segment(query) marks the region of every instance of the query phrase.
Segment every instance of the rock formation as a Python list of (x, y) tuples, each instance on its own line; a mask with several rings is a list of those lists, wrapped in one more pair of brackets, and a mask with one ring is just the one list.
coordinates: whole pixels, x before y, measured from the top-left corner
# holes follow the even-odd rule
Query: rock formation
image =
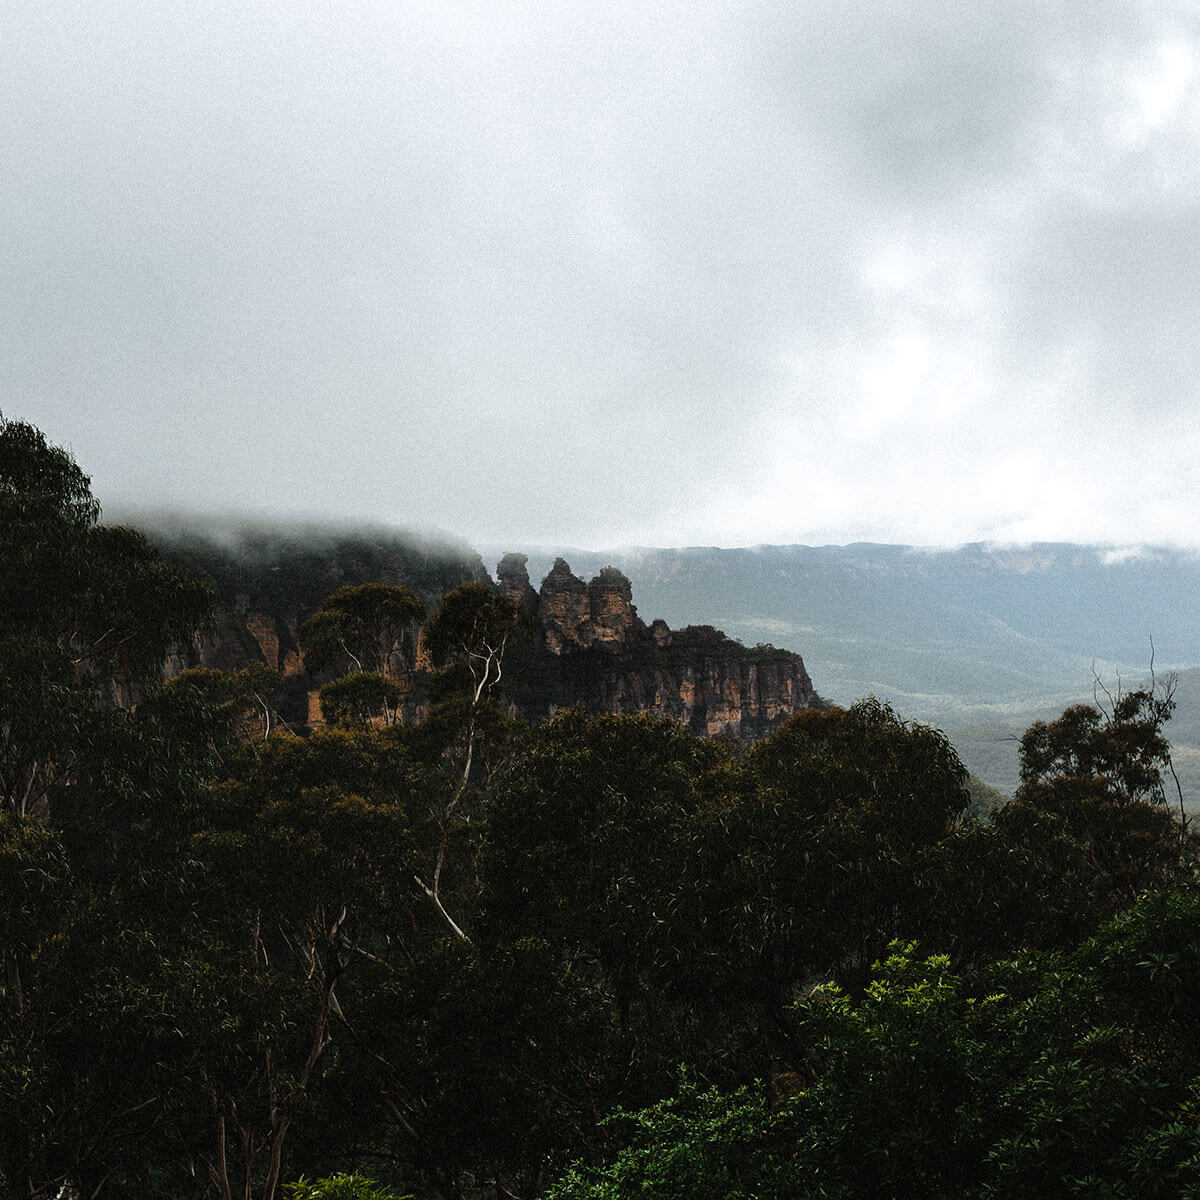
[[(514, 653), (515, 661), (508, 670), (517, 710), (529, 719), (541, 719), (561, 707), (582, 703), (596, 712), (654, 712), (675, 717), (699, 734), (729, 736), (746, 743), (765, 735), (790, 714), (813, 704), (817, 697), (800, 655), (770, 647), (747, 648), (705, 625), (672, 632), (661, 619), (646, 627), (633, 604), (630, 582), (619, 570), (606, 566), (588, 585), (574, 575), (561, 557), (542, 583), (536, 605), (529, 605), (538, 626), (534, 645)], [(532, 592), (522, 556), (509, 555), (497, 571), (507, 595), (528, 604)]]
[[(673, 631), (660, 619), (647, 626), (638, 615), (629, 581), (616, 567), (604, 567), (588, 584), (573, 574), (567, 562), (559, 557), (537, 591), (530, 582), (524, 554), (507, 554), (497, 566), (498, 589), (532, 616), (534, 636), (511, 647), (505, 662), (506, 698), (515, 713), (534, 722), (580, 702), (595, 712), (653, 712), (675, 717), (703, 736), (729, 736), (747, 744), (768, 733), (790, 714), (813, 704), (817, 698), (800, 655), (767, 646), (748, 648), (706, 625)], [(478, 556), (432, 552), (405, 543), (343, 538), (331, 543), (272, 543), (235, 554), (214, 546), (164, 547), (164, 551), (218, 587), (218, 622), (191, 662), (229, 671), (259, 661), (279, 672), (284, 682), (276, 702), (283, 719), (299, 728), (320, 719), (317, 692), (322, 681), (304, 673), (300, 629), (328, 594), (344, 583), (381, 582), (406, 584), (422, 595), (431, 613), (445, 591), (461, 583), (488, 579)], [(420, 720), (428, 706), (429, 674), (419, 659), (403, 714), (405, 720)]]
[(502, 558), (497, 569), (497, 577), (501, 589), (508, 599), (525, 608), (536, 620), (539, 604), (538, 594), (531, 586), (526, 565), (528, 560), (525, 554), (508, 553)]
[[(629, 639), (639, 637), (646, 631), (633, 604), (630, 581), (616, 568), (606, 567), (587, 585), (573, 574), (565, 560), (560, 557), (544, 580), (533, 612), (538, 622), (545, 651), (556, 656), (597, 645), (619, 650)], [(521, 569), (523, 583), (512, 573), (515, 556), (509, 555), (501, 563), (499, 572), (507, 594), (514, 598), (525, 589), (532, 591), (522, 560)]]
[(551, 571), (544, 580), (539, 593), (538, 620), (545, 650), (554, 655), (591, 646), (594, 640), (594, 630), (591, 617), (591, 602), (587, 586), (572, 574), (567, 563), (561, 557), (556, 559)]

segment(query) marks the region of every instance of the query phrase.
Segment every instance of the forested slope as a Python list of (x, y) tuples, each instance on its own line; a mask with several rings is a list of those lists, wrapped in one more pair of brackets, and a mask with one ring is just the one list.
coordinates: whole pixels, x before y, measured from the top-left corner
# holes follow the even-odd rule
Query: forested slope
[(662, 717), (566, 710), (531, 728), (506, 712), (504, 663), (529, 621), (523, 607), (480, 579), (454, 586), (422, 620), (434, 683), (423, 721), (397, 719), (423, 600), (402, 584), (342, 584), (323, 600), (307, 636), (331, 681), (321, 692), (327, 724), (303, 738), (273, 724), (264, 679), (253, 670), (190, 669), (160, 687), (163, 663), (210, 627), (213, 597), (132, 532), (103, 526), (83, 472), (29, 426), (0, 418), (0, 554), (22, 569), (0, 574), (0, 1192), (25, 1198), (365, 1200), (386, 1190), (426, 1197), (785, 1197), (1087, 1195), (1189, 1196), (1200, 1188), (1200, 921), (1195, 846), (1160, 791), (1172, 703), (1160, 690), (1129, 690), (1105, 710), (1076, 706), (1024, 733), (1021, 788), (990, 820), (969, 816), (965, 771), (945, 736), (878, 701), (798, 712), (749, 751)]

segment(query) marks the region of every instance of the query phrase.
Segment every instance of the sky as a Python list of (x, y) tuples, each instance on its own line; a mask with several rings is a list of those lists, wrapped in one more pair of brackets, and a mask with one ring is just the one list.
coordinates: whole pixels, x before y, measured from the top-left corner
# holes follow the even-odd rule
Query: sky
[(105, 507), (368, 521), (444, 531), (477, 543), (582, 547), (1065, 540), (1200, 546), (1200, 5), (1190, 0), (761, 0), (754, 2), (315, 0), (39, 0), (0, 12), (0, 410), (72, 450)]

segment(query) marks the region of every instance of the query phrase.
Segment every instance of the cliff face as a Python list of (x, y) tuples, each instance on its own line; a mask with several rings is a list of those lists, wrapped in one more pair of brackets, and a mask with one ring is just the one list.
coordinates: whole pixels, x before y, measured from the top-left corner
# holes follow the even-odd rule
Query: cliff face
[[(657, 713), (677, 718), (701, 736), (729, 736), (747, 744), (767, 734), (790, 714), (811, 705), (817, 698), (800, 656), (770, 647), (748, 648), (706, 625), (672, 632), (661, 619), (647, 626), (638, 615), (628, 579), (617, 569), (605, 566), (588, 584), (574, 575), (565, 560), (558, 558), (537, 591), (530, 582), (524, 555), (508, 554), (497, 566), (498, 589), (532, 616), (534, 636), (511, 647), (505, 662), (506, 696), (518, 715), (536, 721), (580, 702), (595, 712)], [(276, 705), (284, 720), (300, 727), (321, 720), (317, 692), (322, 682), (303, 672), (300, 629), (329, 593), (342, 585), (377, 581), (404, 584), (422, 596), (431, 614), (443, 593), (460, 584), (489, 578), (477, 556), (416, 551), (407, 544), (345, 539), (335, 543), (272, 544), (237, 553), (208, 543), (164, 550), (218, 587), (218, 624), (188, 663), (232, 671), (253, 662), (264, 663), (284, 676)], [(427, 708), (429, 675), (420, 658), (403, 714), (406, 721), (421, 720)]]
[(605, 567), (588, 585), (575, 576), (562, 558), (557, 559), (537, 594), (532, 591), (522, 555), (504, 558), (498, 573), (507, 596), (525, 603), (536, 619), (534, 645), (516, 650), (508, 670), (518, 711), (533, 720), (579, 702), (596, 712), (652, 712), (672, 716), (704, 736), (726, 735), (747, 743), (765, 735), (789, 715), (814, 703), (817, 697), (800, 655), (768, 647), (747, 648), (709, 627), (691, 627), (674, 633), (659, 619), (648, 628), (636, 612), (628, 579), (615, 568)]
[(752, 662), (736, 652), (703, 655), (697, 663), (659, 666), (613, 664), (613, 670), (601, 673), (591, 686), (578, 687), (567, 671), (561, 696), (565, 703), (582, 701), (597, 712), (652, 712), (674, 717), (702, 736), (727, 736), (748, 744), (766, 735), (785, 718), (815, 702), (815, 692), (802, 662)]
[[(197, 528), (148, 533), (165, 557), (212, 584), (217, 594), (217, 624), (189, 657), (168, 663), (168, 675), (197, 664), (229, 672), (254, 663), (264, 663), (284, 677), (282, 687), (274, 702), (282, 719), (298, 727), (320, 721), (317, 692), (324, 679), (314, 679), (303, 671), (300, 628), (338, 586), (377, 582), (405, 585), (420, 595), (431, 613), (445, 592), (463, 583), (490, 579), (478, 555), (460, 546), (439, 544), (391, 530), (355, 531), (322, 527), (277, 528), (262, 526), (245, 526), (226, 533), (220, 540)], [(425, 689), (415, 687), (406, 718), (419, 717)]]

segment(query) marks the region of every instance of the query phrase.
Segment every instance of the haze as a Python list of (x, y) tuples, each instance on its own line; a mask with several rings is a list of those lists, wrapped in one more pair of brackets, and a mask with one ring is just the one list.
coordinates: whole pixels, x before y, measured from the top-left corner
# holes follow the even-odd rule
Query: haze
[(104, 504), (376, 521), (444, 529), (477, 542), (577, 545), (881, 541), (941, 545), (970, 540), (1200, 543), (1200, 347), (1200, 30), (1194, 3), (1080, 2), (635, 4), (385, 2), (196, 4), (45, 0), (0, 14), (1, 408), (72, 448)]

